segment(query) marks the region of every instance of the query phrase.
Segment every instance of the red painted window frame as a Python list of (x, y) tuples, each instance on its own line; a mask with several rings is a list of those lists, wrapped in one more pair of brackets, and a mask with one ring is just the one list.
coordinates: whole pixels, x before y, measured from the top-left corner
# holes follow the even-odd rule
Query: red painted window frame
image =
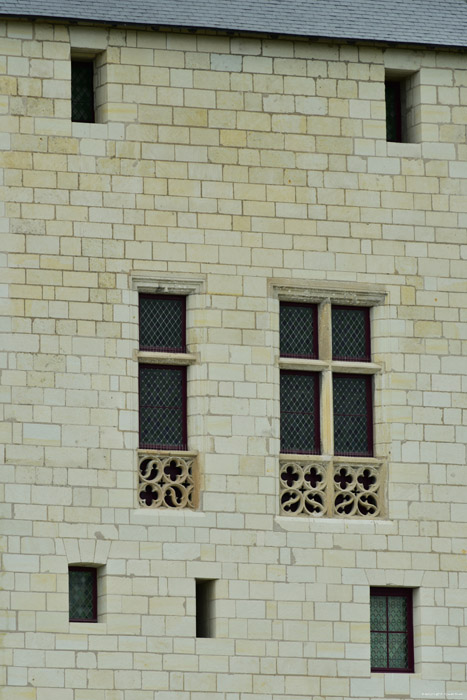
[[(414, 673), (414, 643), (413, 620), (413, 589), (407, 588), (371, 587), (370, 590), (370, 602), (372, 597), (404, 597), (407, 601), (407, 623), (406, 627), (408, 654), (408, 664), (407, 668), (398, 668), (389, 666), (389, 658), (387, 667), (371, 667), (371, 672), (411, 673)], [(370, 632), (386, 632), (389, 637), (389, 630), (372, 630), (370, 622)], [(389, 643), (387, 646), (389, 656)], [(393, 631), (391, 634), (395, 634)]]

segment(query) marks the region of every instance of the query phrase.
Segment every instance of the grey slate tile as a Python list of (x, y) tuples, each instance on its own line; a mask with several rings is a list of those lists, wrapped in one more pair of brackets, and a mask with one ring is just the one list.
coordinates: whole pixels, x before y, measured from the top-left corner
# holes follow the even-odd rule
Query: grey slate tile
[(467, 0), (101, 0), (97, 2), (89, 0), (0, 0), (0, 15), (30, 16), (94, 21), (115, 23), (219, 29), (304, 36), (460, 47), (467, 47)]

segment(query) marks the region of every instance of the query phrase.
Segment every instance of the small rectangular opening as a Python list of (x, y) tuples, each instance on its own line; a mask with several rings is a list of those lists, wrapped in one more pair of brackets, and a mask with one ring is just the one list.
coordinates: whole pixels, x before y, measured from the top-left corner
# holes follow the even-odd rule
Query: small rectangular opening
[(414, 143), (420, 140), (419, 126), (420, 120), (420, 112), (419, 73), (406, 70), (389, 70), (385, 71), (385, 95), (386, 117), (386, 138), (387, 142), (406, 143)]
[(386, 139), (390, 142), (402, 142), (406, 140), (403, 136), (403, 107), (402, 105), (404, 96), (403, 91), (403, 82), (401, 81), (386, 79), (385, 84), (386, 116)]
[(79, 122), (93, 123), (96, 121), (95, 112), (95, 100), (94, 77), (95, 69), (94, 60), (87, 58), (72, 58), (71, 63), (71, 93), (72, 121)]
[(70, 622), (97, 622), (98, 616), (97, 603), (98, 599), (97, 586), (97, 568), (88, 566), (69, 566), (69, 618)]
[(408, 588), (372, 587), (370, 591), (371, 672), (414, 673), (414, 645), (413, 622), (413, 590)]
[(215, 580), (196, 579), (196, 637), (201, 638), (210, 638), (215, 636), (215, 596)]

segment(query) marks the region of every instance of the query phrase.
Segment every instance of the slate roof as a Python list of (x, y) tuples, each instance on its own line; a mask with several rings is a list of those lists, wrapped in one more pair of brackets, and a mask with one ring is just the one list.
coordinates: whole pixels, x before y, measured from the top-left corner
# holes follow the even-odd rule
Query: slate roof
[(460, 47), (467, 47), (467, 0), (97, 0), (0, 0), (0, 15), (29, 16), (74, 20), (89, 20), (108, 23), (217, 29), (329, 38)]

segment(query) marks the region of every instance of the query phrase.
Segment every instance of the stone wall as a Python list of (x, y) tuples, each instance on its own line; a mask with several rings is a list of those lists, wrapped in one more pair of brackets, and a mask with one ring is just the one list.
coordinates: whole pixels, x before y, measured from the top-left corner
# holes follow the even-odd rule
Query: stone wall
[[(0, 26), (0, 155), (4, 201), (1, 225), (4, 350), (0, 355), (6, 548), (3, 602), (6, 613), (5, 700), (297, 700), (301, 698), (466, 698), (467, 480), (466, 468), (467, 174), (467, 66), (465, 53), (285, 39), (7, 21)], [(280, 298), (367, 303), (372, 306), (375, 457), (385, 467), (381, 518), (289, 517), (279, 510), (279, 302)], [(138, 414), (138, 289), (188, 294), (188, 447), (196, 462), (198, 499), (193, 510), (142, 509), (137, 500)], [(414, 587), (415, 674), (370, 673), (369, 586)], [(67, 566), (80, 563), (99, 566), (99, 622), (69, 623)], [(386, 143), (384, 74), (409, 76), (412, 143)], [(95, 56), (97, 124), (71, 122), (70, 56)], [(195, 579), (215, 579), (215, 639), (195, 637)], [(323, 417), (323, 440), (331, 428)]]

